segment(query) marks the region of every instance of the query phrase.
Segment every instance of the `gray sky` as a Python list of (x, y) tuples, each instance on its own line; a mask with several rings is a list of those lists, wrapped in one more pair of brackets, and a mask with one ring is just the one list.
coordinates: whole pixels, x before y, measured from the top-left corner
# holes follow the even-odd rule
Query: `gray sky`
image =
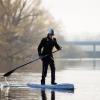
[(42, 0), (43, 2), (43, 6), (47, 8), (45, 9), (48, 9), (52, 15), (57, 21), (61, 21), (63, 23), (63, 27), (66, 32), (64, 34), (65, 37), (69, 37), (71, 39), (75, 39), (81, 37), (86, 38), (90, 37), (92, 38), (100, 34), (100, 0)]

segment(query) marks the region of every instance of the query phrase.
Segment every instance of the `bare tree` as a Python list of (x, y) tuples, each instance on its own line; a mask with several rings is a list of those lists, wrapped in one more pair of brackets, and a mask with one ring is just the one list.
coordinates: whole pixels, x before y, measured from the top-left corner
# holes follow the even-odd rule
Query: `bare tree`
[(21, 63), (25, 61), (25, 58), (29, 57), (29, 55), (31, 56), (34, 51), (33, 49), (35, 49), (38, 42), (39, 42), (39, 38), (46, 33), (47, 28), (50, 26), (56, 27), (57, 25), (54, 20), (48, 12), (42, 9), (40, 5), (41, 5), (41, 0), (0, 0), (0, 63), (1, 65), (3, 61), (4, 63), (2, 64), (5, 64), (3, 68), (5, 68), (4, 69), (8, 67), (9, 68), (13, 65), (18, 64), (16, 63)]

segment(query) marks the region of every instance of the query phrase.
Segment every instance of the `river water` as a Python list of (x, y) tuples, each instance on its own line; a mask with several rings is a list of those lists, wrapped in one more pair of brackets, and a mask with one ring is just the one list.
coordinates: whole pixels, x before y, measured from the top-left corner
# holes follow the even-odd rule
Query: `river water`
[[(0, 100), (100, 100), (100, 74), (99, 61), (95, 61), (98, 63), (94, 64), (92, 60), (92, 62), (85, 60), (86, 61), (81, 61), (81, 63), (76, 63), (75, 61), (71, 62), (69, 62), (67, 61), (66, 67), (63, 68), (65, 69), (57, 70), (56, 73), (56, 82), (61, 83), (70, 83), (74, 84), (75, 88), (74, 92), (65, 92), (53, 91), (47, 90), (43, 91), (35, 89), (31, 89), (27, 87), (4, 87), (4, 88), (0, 86), (1, 87), (0, 92)], [(41, 75), (41, 73), (34, 73), (30, 72), (24, 73), (26, 72), (19, 73), (15, 72), (17, 73), (14, 73), (9, 77), (7, 79), (10, 84), (20, 84), (35, 83), (40, 83)], [(4, 78), (2, 78), (2, 75), (5, 73), (0, 73), (0, 83), (1, 85), (5, 84)], [(46, 83), (49, 84), (50, 84), (50, 73), (49, 71), (46, 79)], [(65, 63), (64, 64), (65, 66)], [(69, 65), (71, 66), (68, 66)]]

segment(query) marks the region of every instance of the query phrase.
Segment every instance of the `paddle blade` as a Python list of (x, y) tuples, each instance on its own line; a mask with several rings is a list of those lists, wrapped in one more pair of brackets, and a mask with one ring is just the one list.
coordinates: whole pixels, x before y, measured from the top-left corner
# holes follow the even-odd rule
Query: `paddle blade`
[(16, 69), (12, 70), (4, 74), (3, 76), (6, 77), (10, 76), (15, 70)]

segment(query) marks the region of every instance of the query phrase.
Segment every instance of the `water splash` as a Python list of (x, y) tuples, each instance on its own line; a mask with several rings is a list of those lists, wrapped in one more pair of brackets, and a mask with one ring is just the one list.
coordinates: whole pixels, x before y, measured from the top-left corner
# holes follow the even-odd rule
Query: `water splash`
[(7, 82), (7, 77), (4, 77), (6, 83), (9, 88), (10, 86), (10, 85), (8, 81)]
[[(1, 96), (2, 98), (2, 95), (6, 97), (10, 96), (9, 95), (10, 85), (8, 81), (7, 82), (7, 77), (0, 76), (2, 77), (0, 77), (2, 81), (3, 79), (4, 81), (5, 82), (1, 82), (0, 85)], [(6, 88), (6, 86), (7, 86), (7, 87)]]
[[(1, 81), (0, 83), (0, 89), (2, 92), (4, 85)], [(1, 75), (0, 80), (3, 80), (5, 78), (2, 76)]]

